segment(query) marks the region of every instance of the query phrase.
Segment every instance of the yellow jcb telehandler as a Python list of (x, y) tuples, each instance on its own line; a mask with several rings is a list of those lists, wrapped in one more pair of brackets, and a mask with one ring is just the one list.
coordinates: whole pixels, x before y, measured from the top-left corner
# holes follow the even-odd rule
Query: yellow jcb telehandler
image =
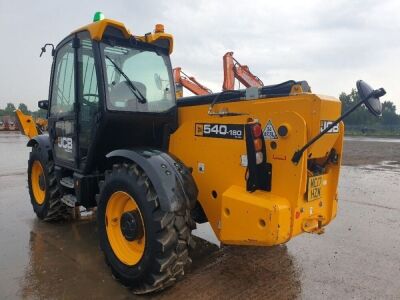
[(341, 103), (337, 99), (312, 93), (306, 81), (288, 81), (279, 84), (176, 99), (170, 55), (173, 50), (173, 36), (164, 32), (164, 25), (156, 24), (154, 32), (141, 36), (132, 34), (122, 23), (96, 15), (94, 22), (71, 33), (56, 46), (47, 43), (41, 50), (52, 47), (53, 62), (51, 70), (49, 100), (39, 101), (39, 107), (48, 111), (48, 134), (39, 134), (31, 118), (18, 113), (22, 132), (30, 138), (27, 145), (31, 148), (28, 164), (29, 193), (34, 212), (42, 220), (51, 221), (69, 218), (70, 210), (77, 206), (97, 207), (98, 230), (101, 248), (115, 277), (138, 293), (157, 291), (172, 285), (183, 273), (190, 261), (188, 249), (194, 245), (191, 233), (197, 223), (208, 222), (222, 244), (271, 246), (283, 243), (302, 233), (321, 233), (336, 215), (338, 202), (337, 191), (344, 133), (342, 119), (364, 103), (375, 116), (381, 113), (380, 97), (386, 93), (383, 89), (374, 90), (363, 81), (358, 81), (357, 86), (361, 100), (355, 107), (341, 116)]

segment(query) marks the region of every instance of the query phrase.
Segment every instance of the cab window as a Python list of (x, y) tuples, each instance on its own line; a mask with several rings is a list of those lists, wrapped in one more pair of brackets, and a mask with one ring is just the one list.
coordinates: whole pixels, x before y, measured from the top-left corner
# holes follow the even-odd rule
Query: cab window
[(72, 112), (74, 107), (75, 97), (75, 78), (74, 55), (74, 50), (72, 46), (72, 41), (71, 41), (59, 49), (57, 53), (56, 59), (56, 63), (54, 71), (54, 79), (52, 89), (51, 104), (51, 108), (50, 112), (52, 115), (65, 113)]
[(101, 47), (103, 52), (108, 96), (107, 108), (111, 110), (136, 111), (143, 112), (163, 112), (175, 106), (175, 95), (173, 87), (173, 81), (170, 63), (168, 55), (155, 47), (114, 45), (102, 43)]

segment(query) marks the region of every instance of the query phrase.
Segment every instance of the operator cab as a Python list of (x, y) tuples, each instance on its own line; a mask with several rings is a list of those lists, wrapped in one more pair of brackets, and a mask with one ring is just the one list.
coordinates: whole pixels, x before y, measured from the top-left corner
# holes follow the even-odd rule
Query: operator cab
[(41, 104), (42, 108), (48, 106), (49, 133), (55, 160), (57, 165), (85, 173), (93, 172), (95, 167), (102, 172), (105, 155), (115, 149), (139, 147), (167, 148), (169, 135), (177, 129), (177, 111), (173, 77), (169, 55), (172, 51), (172, 36), (165, 33), (162, 25), (157, 25), (154, 33), (138, 36), (131, 35), (122, 23), (106, 19), (101, 19), (79, 29), (63, 40), (55, 49), (51, 77), (49, 103)]

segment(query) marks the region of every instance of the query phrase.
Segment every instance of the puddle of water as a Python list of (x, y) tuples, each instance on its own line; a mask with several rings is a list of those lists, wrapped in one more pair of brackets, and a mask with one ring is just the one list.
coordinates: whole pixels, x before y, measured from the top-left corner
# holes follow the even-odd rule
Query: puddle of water
[(345, 136), (345, 141), (352, 141), (371, 142), (377, 142), (394, 143), (400, 143), (400, 138), (393, 138), (375, 137), (361, 137)]
[(27, 168), (27, 160), (28, 162), (30, 148), (26, 147), (28, 140), (25, 136), (22, 135), (18, 132), (0, 132), (0, 156), (1, 154), (0, 163), (0, 176), (3, 175), (16, 174), (14, 173), (26, 172)]
[(361, 169), (371, 171), (389, 171), (393, 172), (400, 173), (400, 162), (398, 161), (383, 161), (376, 165), (367, 165), (360, 167)]
[(207, 222), (208, 223), (198, 224), (196, 229), (192, 231), (192, 234), (196, 236), (220, 247), (221, 244), (220, 243), (214, 232), (211, 227), (211, 225)]
[[(399, 175), (400, 163), (387, 156), (385, 161), (375, 165), (341, 168), (339, 193), (339, 208), (337, 218), (328, 226), (325, 235), (300, 235), (282, 246), (268, 248), (262, 247), (223, 247), (219, 250), (213, 245), (200, 242), (193, 254), (193, 267), (184, 279), (173, 287), (155, 296), (168, 299), (185, 298), (241, 298), (262, 298), (293, 299), (297, 297), (307, 299), (330, 298), (334, 299), (361, 298), (398, 298), (400, 289), (400, 270), (398, 264), (400, 260)], [(99, 248), (96, 223), (90, 211), (79, 210), (83, 218), (69, 223), (51, 224), (39, 222), (32, 211), (26, 186), (26, 167), (29, 150), (26, 146), (26, 138), (16, 133), (4, 135), (0, 133), (0, 203), (3, 208), (0, 212), (0, 298), (53, 299), (57, 298), (74, 299), (96, 298), (107, 299), (129, 299), (133, 295), (119, 283), (114, 280)], [(206, 239), (212, 243), (219, 244), (208, 223), (199, 225), (194, 234)]]

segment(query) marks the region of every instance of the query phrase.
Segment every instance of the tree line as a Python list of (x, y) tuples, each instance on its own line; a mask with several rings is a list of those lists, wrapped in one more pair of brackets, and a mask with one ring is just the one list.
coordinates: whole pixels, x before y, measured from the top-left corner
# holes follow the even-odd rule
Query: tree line
[(38, 117), (42, 118), (46, 118), (46, 110), (38, 109), (40, 110), (34, 111), (30, 111), (27, 106), (27, 105), (23, 103), (19, 103), (17, 107), (13, 104), (14, 103), (8, 102), (4, 108), (0, 108), (0, 117), (5, 116), (14, 116), (15, 112), (17, 108), (23, 112), (25, 114), (31, 115), (36, 118)]
[[(400, 116), (396, 112), (396, 107), (393, 102), (389, 101), (384, 101), (382, 104), (382, 116), (378, 118), (369, 113), (366, 107), (362, 106), (345, 119), (345, 125), (353, 125), (373, 127), (375, 125), (396, 126), (400, 126)], [(339, 98), (342, 103), (342, 113), (348, 110), (360, 100), (358, 93), (354, 88), (349, 94), (342, 92), (339, 96)], [(29, 114), (36, 117), (46, 118), (46, 111), (41, 109), (34, 111), (29, 111), (27, 105), (23, 103), (19, 103), (17, 107), (19, 109), (25, 114)], [(13, 115), (16, 108), (13, 103), (7, 103), (4, 109), (0, 109), (0, 117), (6, 115)]]

